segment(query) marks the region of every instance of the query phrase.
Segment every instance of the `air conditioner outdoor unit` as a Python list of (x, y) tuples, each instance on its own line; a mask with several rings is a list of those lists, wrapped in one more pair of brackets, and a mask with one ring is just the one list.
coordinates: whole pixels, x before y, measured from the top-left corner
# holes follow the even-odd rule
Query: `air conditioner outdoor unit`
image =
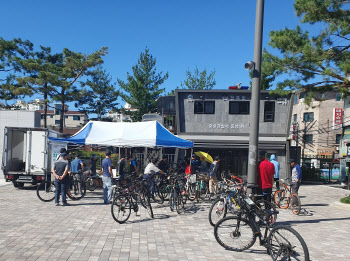
[(339, 151), (339, 147), (337, 145), (336, 150)]

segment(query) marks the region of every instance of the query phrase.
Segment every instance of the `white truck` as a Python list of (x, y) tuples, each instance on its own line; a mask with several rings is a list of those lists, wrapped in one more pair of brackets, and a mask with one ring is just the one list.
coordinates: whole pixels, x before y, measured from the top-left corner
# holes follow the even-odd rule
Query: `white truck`
[(14, 187), (23, 187), (25, 183), (35, 185), (47, 179), (51, 179), (51, 167), (56, 158), (59, 153), (60, 149), (67, 146), (65, 143), (58, 143), (49, 141), (49, 137), (59, 138), (62, 134), (53, 130), (41, 128), (6, 127), (4, 128), (4, 140), (2, 164), (2, 168), (6, 182), (13, 182)]

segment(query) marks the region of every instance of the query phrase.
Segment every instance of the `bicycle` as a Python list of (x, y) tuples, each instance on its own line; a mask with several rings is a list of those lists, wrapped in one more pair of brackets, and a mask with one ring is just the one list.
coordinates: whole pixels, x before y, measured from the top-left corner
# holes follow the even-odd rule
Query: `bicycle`
[[(276, 191), (274, 194), (274, 200), (277, 206), (282, 209), (286, 209), (290, 206), (291, 206), (292, 212), (296, 215), (300, 214), (301, 206), (301, 202), (299, 196), (295, 193), (291, 193), (291, 189), (286, 185), (284, 180), (282, 179), (281, 178), (282, 185), (279, 185), (281, 189)], [(290, 178), (286, 179), (289, 180), (289, 179)]]
[(151, 218), (154, 218), (153, 210), (151, 205), (149, 192), (148, 189), (149, 184), (144, 180), (137, 179), (131, 182), (130, 186), (121, 190), (119, 195), (114, 198), (112, 203), (111, 210), (112, 216), (115, 221), (122, 224), (126, 222), (129, 218), (132, 210), (137, 214), (139, 207), (138, 205), (141, 204), (147, 211)]
[[(215, 225), (214, 234), (215, 238), (219, 244), (227, 250), (236, 251), (243, 251), (253, 246), (257, 238), (259, 238), (260, 244), (266, 248), (268, 253), (272, 258), (274, 260), (290, 260), (294, 258), (298, 260), (309, 260), (309, 252), (305, 242), (299, 233), (290, 227), (281, 225), (274, 227), (273, 228), (269, 221), (272, 215), (279, 212), (265, 209), (264, 211), (259, 211), (255, 203), (248, 197), (239, 191), (238, 198), (238, 203), (240, 208), (245, 211), (240, 211), (237, 216), (231, 216), (223, 218)], [(245, 212), (245, 218), (243, 215)]]
[(182, 176), (174, 176), (170, 178), (171, 182), (170, 188), (169, 203), (169, 204), (171, 211), (174, 211), (176, 208), (177, 213), (180, 214), (183, 212), (185, 203), (183, 197), (183, 193), (184, 189), (181, 185), (180, 183), (182, 179)]
[[(49, 202), (53, 200), (54, 200), (55, 196), (56, 189), (54, 181), (50, 181), (46, 176), (46, 181), (41, 182), (37, 188), (37, 194), (38, 198), (44, 202)], [(84, 197), (86, 191), (86, 187), (82, 185), (77, 187), (82, 189), (80, 195), (78, 192), (77, 195), (72, 194), (71, 188), (71, 184), (73, 183), (71, 175), (69, 177), (69, 182), (67, 192), (67, 196), (72, 200), (78, 200)]]

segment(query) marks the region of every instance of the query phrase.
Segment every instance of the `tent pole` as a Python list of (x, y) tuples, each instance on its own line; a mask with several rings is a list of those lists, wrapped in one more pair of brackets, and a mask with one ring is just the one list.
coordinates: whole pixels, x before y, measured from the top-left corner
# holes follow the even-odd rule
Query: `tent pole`
[(120, 145), (119, 148), (119, 155), (118, 153), (119, 158), (118, 163), (119, 161), (118, 168), (118, 175), (120, 172), (120, 158), (121, 160), (120, 153)]
[(193, 148), (191, 148), (190, 162), (190, 169), (192, 169), (192, 159), (191, 161), (193, 153)]

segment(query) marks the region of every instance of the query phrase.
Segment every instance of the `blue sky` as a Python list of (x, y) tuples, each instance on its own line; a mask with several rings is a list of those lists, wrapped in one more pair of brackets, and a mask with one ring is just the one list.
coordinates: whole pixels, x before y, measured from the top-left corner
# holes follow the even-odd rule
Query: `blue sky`
[[(86, 0), (63, 0), (57, 1), (31, 0), (17, 0), (12, 1), (3, 1), (1, 5), (0, 28), (0, 36), (8, 40), (19, 37), (30, 41), (37, 45), (50, 46), (54, 52), (60, 52), (65, 48), (88, 54), (105, 46), (109, 47), (109, 52), (105, 59), (104, 67), (111, 75), (115, 83), (118, 78), (125, 80), (127, 72), (132, 72), (132, 66), (136, 64), (140, 54), (146, 46), (150, 49), (150, 53), (157, 59), (157, 71), (169, 72), (169, 78), (162, 86), (167, 92), (179, 86), (181, 81), (185, 80), (186, 69), (193, 71), (196, 66), (201, 70), (205, 68), (209, 71), (216, 70), (215, 78), (217, 83), (214, 89), (225, 89), (241, 81), (243, 85), (249, 85), (250, 80), (248, 71), (244, 70), (244, 63), (253, 58), (256, 0), (180, 0), (174, 1), (168, 0), (102, 0), (98, 1)], [(298, 24), (299, 19), (295, 16), (293, 6), (294, 0), (270, 0), (265, 2), (263, 47), (267, 47), (269, 31), (282, 29), (286, 27), (293, 28)]]

